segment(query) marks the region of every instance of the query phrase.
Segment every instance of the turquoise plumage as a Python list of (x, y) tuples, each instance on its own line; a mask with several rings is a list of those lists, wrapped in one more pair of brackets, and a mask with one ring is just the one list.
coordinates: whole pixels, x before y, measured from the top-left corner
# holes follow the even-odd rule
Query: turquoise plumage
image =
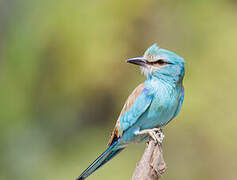
[(125, 148), (128, 144), (142, 141), (147, 139), (149, 133), (163, 127), (174, 118), (176, 117), (180, 110), (183, 102), (184, 96), (183, 80), (185, 68), (185, 61), (178, 55), (170, 51), (159, 48), (155, 43), (145, 51), (144, 56), (128, 59), (127, 62), (141, 66), (141, 70), (147, 77), (144, 83), (140, 84), (131, 94), (126, 101), (118, 119), (113, 132), (106, 151), (100, 156), (81, 174), (77, 180), (82, 180), (86, 178), (106, 163)]

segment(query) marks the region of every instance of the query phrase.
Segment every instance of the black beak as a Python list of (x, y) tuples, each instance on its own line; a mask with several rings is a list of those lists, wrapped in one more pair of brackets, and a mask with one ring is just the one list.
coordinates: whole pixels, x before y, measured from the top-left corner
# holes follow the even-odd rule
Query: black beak
[(144, 57), (137, 57), (133, 58), (130, 58), (126, 60), (126, 62), (141, 66), (144, 66), (146, 63), (146, 59), (145, 61)]

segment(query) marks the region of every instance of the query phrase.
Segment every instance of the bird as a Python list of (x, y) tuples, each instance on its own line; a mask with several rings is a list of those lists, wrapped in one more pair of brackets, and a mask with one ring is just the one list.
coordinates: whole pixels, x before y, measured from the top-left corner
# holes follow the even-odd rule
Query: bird
[(144, 141), (150, 137), (154, 139), (158, 143), (162, 143), (164, 135), (161, 129), (179, 114), (184, 98), (184, 91), (183, 80), (185, 72), (185, 62), (183, 58), (175, 53), (165, 49), (160, 48), (157, 44), (153, 44), (145, 51), (144, 56), (126, 59), (126, 62), (140, 66), (142, 73), (146, 76), (146, 80), (135, 88), (133, 92), (128, 97), (123, 107), (113, 130), (106, 150), (86, 169), (82, 173), (76, 180), (84, 180), (114, 157), (130, 144), (133, 143), (138, 143)]

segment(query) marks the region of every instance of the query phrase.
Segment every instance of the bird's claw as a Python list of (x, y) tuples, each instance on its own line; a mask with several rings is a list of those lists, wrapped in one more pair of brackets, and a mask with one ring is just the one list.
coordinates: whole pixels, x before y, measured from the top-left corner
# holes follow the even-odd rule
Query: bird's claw
[(147, 134), (157, 143), (162, 144), (163, 140), (165, 136), (164, 133), (163, 133), (161, 128), (152, 128), (154, 129), (149, 129), (143, 130), (138, 132), (138, 134)]
[(165, 136), (163, 132), (162, 133), (162, 129), (158, 128), (153, 128), (155, 129), (150, 129), (152, 130), (148, 132), (150, 133), (148, 133), (153, 140), (158, 143), (162, 144), (163, 140)]

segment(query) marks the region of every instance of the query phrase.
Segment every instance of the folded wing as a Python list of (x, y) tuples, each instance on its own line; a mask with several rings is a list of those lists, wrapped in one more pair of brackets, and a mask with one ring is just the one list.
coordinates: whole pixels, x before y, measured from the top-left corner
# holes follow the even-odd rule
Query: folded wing
[(128, 98), (123, 107), (119, 117), (117, 121), (113, 132), (112, 133), (110, 140), (108, 144), (109, 145), (110, 145), (120, 137), (122, 136), (123, 132), (133, 125), (139, 118), (147, 109), (150, 105), (152, 101), (153, 97), (153, 95), (149, 93), (147, 88), (145, 88), (144, 83), (143, 83), (138, 86), (135, 89)]

